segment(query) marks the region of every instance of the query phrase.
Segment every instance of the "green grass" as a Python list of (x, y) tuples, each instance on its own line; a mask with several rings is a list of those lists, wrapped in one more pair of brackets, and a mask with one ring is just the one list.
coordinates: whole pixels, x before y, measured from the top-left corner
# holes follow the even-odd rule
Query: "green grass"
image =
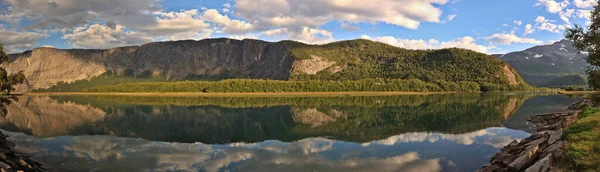
[(579, 120), (565, 131), (565, 138), (571, 143), (562, 162), (568, 171), (600, 171), (600, 109), (586, 107), (579, 115)]

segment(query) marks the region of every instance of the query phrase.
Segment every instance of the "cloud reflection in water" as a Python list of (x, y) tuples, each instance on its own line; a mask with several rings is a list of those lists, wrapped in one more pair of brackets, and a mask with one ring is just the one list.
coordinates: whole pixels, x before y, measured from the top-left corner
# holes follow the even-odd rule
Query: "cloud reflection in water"
[[(468, 156), (480, 156), (477, 158), (471, 157), (467, 159), (481, 159), (486, 162), (490, 152), (495, 152), (502, 146), (515, 139), (520, 139), (529, 135), (524, 132), (502, 128), (489, 128), (483, 130), (462, 134), (418, 133), (408, 133), (395, 136), (362, 144), (358, 143), (337, 141), (323, 138), (309, 138), (289, 143), (271, 140), (258, 143), (235, 143), (220, 145), (214, 145), (199, 143), (183, 143), (153, 142), (140, 139), (136, 139), (107, 136), (65, 136), (43, 139), (19, 133), (9, 133), (10, 139), (16, 142), (19, 148), (31, 154), (33, 159), (37, 160), (58, 171), (70, 170), (81, 171), (101, 170), (134, 171), (265, 171), (263, 169), (293, 171), (416, 171), (436, 171), (446, 170), (472, 171), (483, 164), (456, 165), (455, 162), (465, 161), (459, 156), (450, 156), (471, 149), (478, 150), (474, 153), (470, 152)], [(428, 149), (446, 149), (445, 151), (433, 150)]]

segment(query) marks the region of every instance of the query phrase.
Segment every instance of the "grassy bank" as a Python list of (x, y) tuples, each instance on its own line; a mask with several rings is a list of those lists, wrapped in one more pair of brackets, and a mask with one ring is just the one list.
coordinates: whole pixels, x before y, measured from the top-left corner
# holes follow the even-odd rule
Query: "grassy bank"
[(577, 122), (569, 127), (564, 133), (567, 140), (571, 143), (562, 162), (567, 171), (600, 171), (600, 109), (587, 107), (579, 114), (579, 118)]

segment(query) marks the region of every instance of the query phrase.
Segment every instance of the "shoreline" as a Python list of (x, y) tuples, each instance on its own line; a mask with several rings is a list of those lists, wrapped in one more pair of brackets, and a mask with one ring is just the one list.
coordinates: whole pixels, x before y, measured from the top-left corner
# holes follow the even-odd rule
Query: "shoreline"
[(30, 159), (28, 154), (22, 153), (14, 149), (15, 143), (6, 139), (9, 137), (2, 132), (4, 131), (0, 131), (0, 150), (2, 153), (0, 159), (0, 167), (1, 171), (19, 171), (36, 172), (40, 172), (48, 170), (39, 163)]
[(84, 96), (88, 95), (95, 96), (148, 96), (171, 97), (333, 97), (366, 96), (384, 96), (407, 95), (425, 95), (448, 94), (455, 94), (461, 92), (254, 92), (220, 93), (183, 92), (163, 92), (165, 93), (153, 92), (148, 93), (140, 92), (29, 92), (20, 94), (18, 95), (37, 96)]
[(442, 92), (388, 92), (366, 91), (353, 91), (351, 92), (215, 92), (211, 93), (195, 92), (30, 92), (15, 94), (15, 95), (38, 96), (141, 96), (176, 97), (353, 97), (376, 96), (388, 96), (411, 95), (433, 95), (456, 94), (482, 94), (486, 93), (497, 94), (519, 94), (523, 93), (538, 94), (551, 94), (574, 95), (582, 95), (592, 93), (590, 92), (581, 93), (579, 92), (575, 93), (553, 92), (528, 92), (518, 91), (512, 92), (508, 91), (504, 92), (458, 92), (454, 91)]
[(582, 108), (591, 104), (584, 99), (573, 103), (566, 109), (557, 111), (552, 113), (548, 113), (529, 116), (527, 121), (535, 125), (536, 131), (529, 136), (520, 141), (514, 140), (509, 144), (505, 146), (491, 158), (490, 163), (485, 165), (478, 171), (483, 172), (508, 171), (555, 171), (560, 170), (559, 163), (564, 156), (566, 149), (570, 143), (563, 137), (564, 131), (578, 120), (579, 114)]
[(592, 94), (596, 91), (560, 91), (557, 93), (561, 94), (566, 95), (579, 95)]

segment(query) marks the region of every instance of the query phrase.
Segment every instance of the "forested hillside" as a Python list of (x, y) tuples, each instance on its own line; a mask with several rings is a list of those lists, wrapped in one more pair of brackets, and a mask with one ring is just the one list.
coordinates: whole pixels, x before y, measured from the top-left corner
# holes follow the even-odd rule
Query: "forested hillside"
[[(361, 81), (367, 79), (376, 79), (387, 80), (379, 84), (399, 80), (417, 80), (425, 84), (434, 84), (441, 87), (427, 90), (473, 90), (472, 85), (478, 85), (481, 90), (524, 90), (528, 86), (509, 65), (491, 56), (469, 50), (456, 48), (436, 50), (409, 50), (382, 43), (362, 39), (337, 42), (323, 45), (309, 45), (292, 41), (268, 42), (257, 40), (207, 39), (198, 41), (180, 41), (152, 43), (136, 47), (126, 47), (103, 50), (61, 50), (49, 48), (41, 48), (28, 52), (13, 55), (12, 63), (7, 65), (7, 69), (23, 69), (28, 80), (27, 90), (48, 91), (72, 91), (95, 90), (89, 88), (140, 82), (164, 82), (197, 80), (202, 81), (216, 81), (226, 79), (255, 79), (299, 81)], [(450, 88), (469, 82), (464, 89)], [(61, 59), (63, 63), (57, 63), (55, 59)], [(413, 88), (399, 90), (419, 90)]]

